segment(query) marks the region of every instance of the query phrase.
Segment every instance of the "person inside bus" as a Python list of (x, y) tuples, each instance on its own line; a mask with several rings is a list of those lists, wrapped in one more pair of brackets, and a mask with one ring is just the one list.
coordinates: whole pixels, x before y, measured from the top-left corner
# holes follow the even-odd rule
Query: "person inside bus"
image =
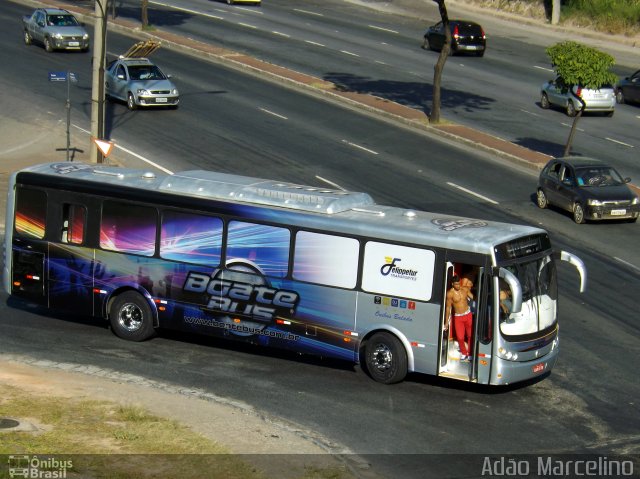
[(512, 306), (511, 291), (507, 284), (501, 282), (499, 295), (500, 307), (501, 319), (505, 319), (507, 323), (512, 323), (515, 321), (510, 318), (511, 310)]
[(473, 283), (465, 277), (464, 288), (460, 278), (456, 275), (451, 280), (452, 286), (447, 293), (446, 298), (446, 305), (445, 316), (447, 319), (446, 327), (448, 327), (452, 319), (454, 320), (455, 335), (459, 346), (461, 355), (460, 361), (469, 361), (470, 357), (469, 345), (471, 344), (472, 320), (472, 313), (469, 304), (469, 299), (473, 300), (473, 294), (471, 290)]

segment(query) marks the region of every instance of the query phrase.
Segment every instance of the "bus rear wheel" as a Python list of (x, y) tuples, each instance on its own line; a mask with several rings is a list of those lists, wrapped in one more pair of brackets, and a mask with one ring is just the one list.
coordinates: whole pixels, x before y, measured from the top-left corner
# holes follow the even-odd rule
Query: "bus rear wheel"
[(139, 293), (132, 291), (127, 291), (116, 297), (111, 306), (109, 317), (112, 330), (119, 337), (126, 340), (135, 341), (143, 341), (152, 337), (155, 333), (151, 308), (148, 303)]
[(400, 382), (406, 377), (408, 364), (406, 351), (399, 339), (391, 334), (383, 332), (380, 332), (373, 335), (367, 342), (365, 346), (365, 365), (367, 373), (376, 381), (385, 384), (391, 384)]

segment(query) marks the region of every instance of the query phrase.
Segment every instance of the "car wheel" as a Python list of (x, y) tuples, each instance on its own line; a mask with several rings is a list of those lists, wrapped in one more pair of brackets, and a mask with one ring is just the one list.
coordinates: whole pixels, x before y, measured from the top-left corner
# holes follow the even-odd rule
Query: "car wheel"
[(229, 5), (233, 5), (234, 1), (235, 0), (227, 0), (227, 4)]
[(110, 308), (109, 315), (110, 324), (113, 332), (120, 338), (132, 341), (143, 341), (152, 337), (155, 333), (151, 308), (145, 298), (135, 291), (128, 291), (121, 294), (115, 298)]
[(44, 46), (46, 51), (49, 52), (53, 52), (54, 49), (50, 39), (48, 38), (50, 37), (45, 37), (44, 42)]
[(479, 50), (481, 51), (477, 51), (476, 54), (477, 57), (483, 57), (485, 52), (484, 50)]
[(608, 112), (607, 112), (604, 114), (608, 117), (613, 117), (615, 111), (613, 110)]
[(365, 348), (365, 366), (368, 373), (375, 381), (386, 384), (393, 384), (401, 381), (406, 377), (408, 366), (407, 355), (403, 345), (398, 338), (391, 334), (383, 332), (375, 333), (366, 343)]
[(550, 107), (550, 103), (547, 94), (543, 92), (541, 96), (541, 102), (540, 100), (541, 108), (545, 109), (549, 109)]
[(569, 101), (567, 105), (567, 107), (566, 112), (569, 117), (575, 117), (577, 113), (575, 106), (572, 101)]
[[(624, 94), (622, 90), (620, 89), (619, 88), (616, 92), (616, 102), (619, 104), (624, 104), (625, 102)], [(25, 41), (26, 43), (26, 40)]]
[(26, 45), (30, 45), (32, 44), (32, 40), (31, 36), (28, 31), (25, 30), (24, 33), (24, 37), (23, 35), (24, 42)]
[(134, 96), (133, 95), (130, 91), (128, 94), (127, 101), (127, 106), (130, 111), (136, 110), (137, 107)]
[(547, 208), (548, 204), (548, 200), (544, 192), (540, 187), (537, 191), (536, 195), (536, 199), (537, 205), (539, 208), (543, 209)]
[(584, 211), (582, 206), (578, 203), (575, 203), (573, 209), (573, 219), (576, 224), (582, 224), (585, 222)]

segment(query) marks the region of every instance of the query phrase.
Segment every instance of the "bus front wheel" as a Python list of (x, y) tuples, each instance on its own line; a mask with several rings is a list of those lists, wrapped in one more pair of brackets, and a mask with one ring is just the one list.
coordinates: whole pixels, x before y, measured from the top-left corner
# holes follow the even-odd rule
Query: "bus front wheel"
[(119, 337), (126, 340), (135, 341), (143, 341), (152, 337), (155, 333), (151, 308), (146, 300), (137, 292), (127, 291), (116, 297), (111, 306), (109, 317), (112, 330)]
[(383, 332), (380, 332), (373, 335), (367, 342), (365, 346), (365, 364), (367, 372), (375, 381), (386, 384), (393, 384), (401, 381), (406, 377), (408, 365), (406, 352), (402, 344), (399, 339), (391, 334)]

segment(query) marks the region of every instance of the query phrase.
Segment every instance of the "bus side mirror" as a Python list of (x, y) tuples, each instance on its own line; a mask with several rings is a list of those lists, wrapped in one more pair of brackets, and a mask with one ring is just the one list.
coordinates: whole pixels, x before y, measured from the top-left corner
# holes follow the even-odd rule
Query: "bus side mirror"
[(508, 284), (511, 291), (512, 305), (510, 313), (514, 314), (521, 312), (522, 306), (522, 289), (519, 281), (515, 275), (508, 270), (504, 268), (499, 268), (498, 275), (501, 278)]
[(554, 252), (554, 258), (562, 261), (566, 261), (576, 267), (580, 275), (580, 293), (586, 292), (587, 276), (587, 271), (585, 266), (582, 260), (576, 256), (571, 253), (564, 251)]

